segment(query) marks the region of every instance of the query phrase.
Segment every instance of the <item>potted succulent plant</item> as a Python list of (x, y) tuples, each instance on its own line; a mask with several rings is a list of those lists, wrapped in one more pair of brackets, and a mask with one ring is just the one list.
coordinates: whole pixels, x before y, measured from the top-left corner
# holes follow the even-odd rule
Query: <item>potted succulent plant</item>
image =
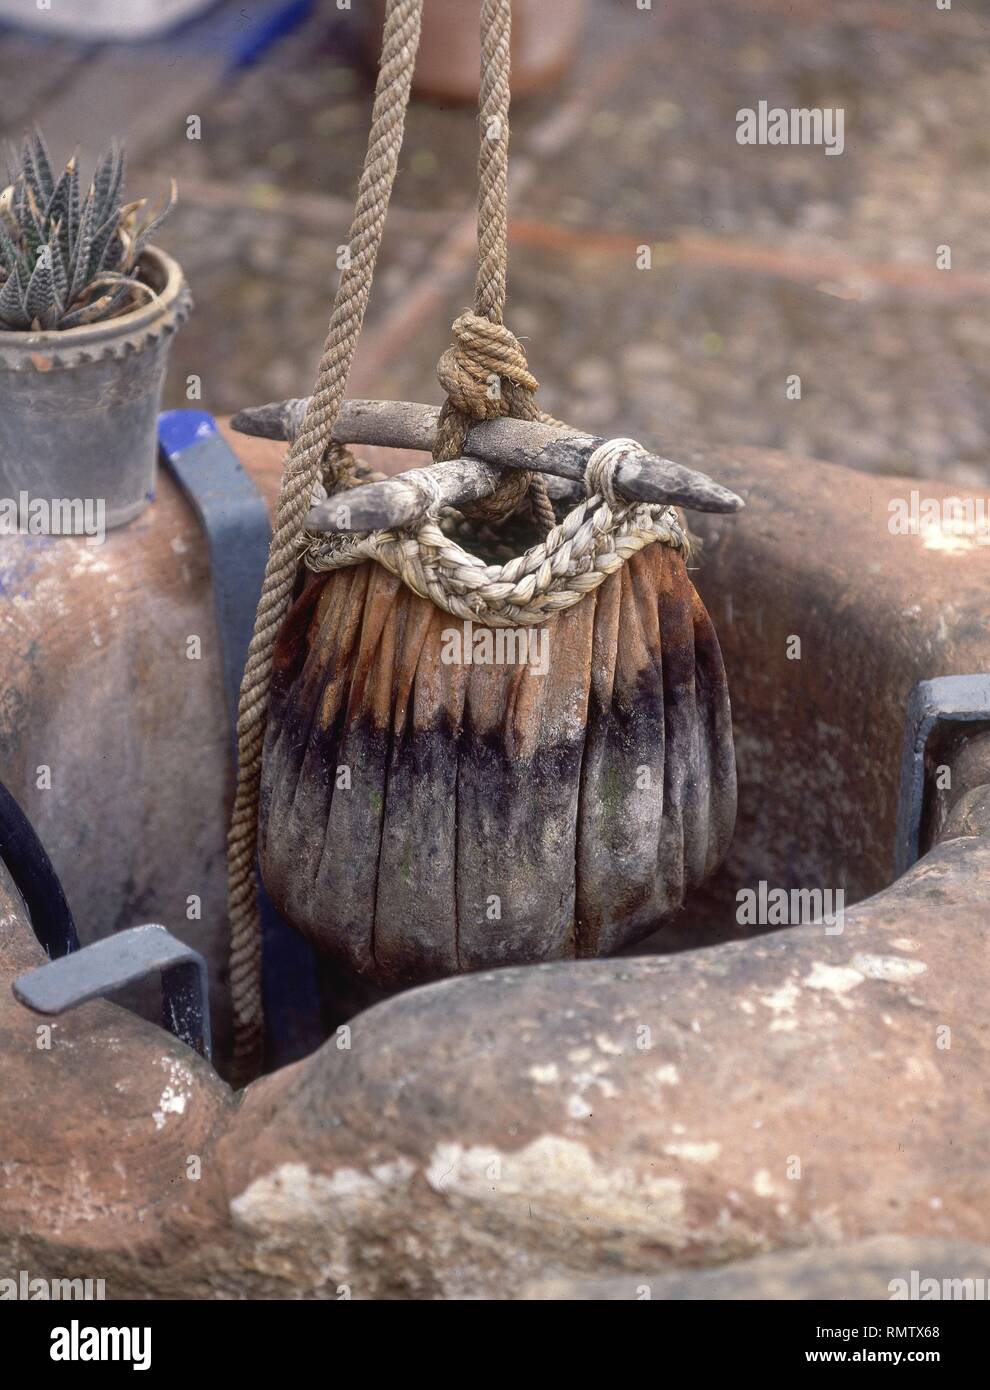
[(8, 160), (9, 181), (0, 195), (0, 497), (16, 500), (80, 497), (103, 504), (106, 527), (123, 524), (138, 514), (152, 494), (156, 456), (156, 425), (170, 336), (192, 306), (179, 266), (149, 242), (175, 201), (175, 186), (160, 211), (149, 212), (146, 200), (123, 203), (124, 153), (116, 144), (101, 157), (87, 192), (83, 190), (75, 157), (56, 175), (41, 132), (34, 132)]

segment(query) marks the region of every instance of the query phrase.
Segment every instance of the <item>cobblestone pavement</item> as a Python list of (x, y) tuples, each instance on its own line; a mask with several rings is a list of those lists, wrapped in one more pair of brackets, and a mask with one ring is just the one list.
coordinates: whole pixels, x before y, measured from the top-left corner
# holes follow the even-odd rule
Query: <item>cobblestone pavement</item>
[[(525, 340), (545, 408), (596, 430), (774, 446), (871, 469), (982, 485), (990, 476), (990, 131), (985, 98), (990, 76), (990, 11), (982, 0), (956, 0), (943, 11), (930, 0), (660, 0), (644, 11), (632, 0), (593, 0), (578, 62), (563, 84), (514, 108), (509, 325)], [(183, 405), (187, 377), (201, 378), (204, 405), (216, 411), (309, 390), (318, 359), (366, 136), (371, 87), (358, 4), (345, 14), (326, 1), (260, 63), (223, 81), (193, 66), (148, 109), (130, 50), (103, 64), (121, 84), (119, 128), (132, 140), (132, 194), (159, 191), (174, 172), (182, 199), (161, 240), (184, 263), (198, 312), (176, 340), (168, 396)], [(434, 364), (449, 340), (449, 322), (471, 298), (476, 125), (472, 109), (414, 102), (394, 203), (352, 392), (439, 400)], [(72, 97), (87, 73), (86, 53), (64, 42), (50, 47), (48, 76), (19, 84), (27, 40), (0, 37), (0, 119), (6, 128), (51, 115), (57, 137), (85, 139), (89, 109), (105, 121), (110, 96)], [(845, 150), (832, 158), (820, 147), (742, 147), (736, 143), (736, 111), (766, 100), (772, 107), (843, 107)], [(201, 116), (202, 139), (186, 139), (186, 116)], [(801, 399), (787, 399), (787, 378), (801, 376)], [(951, 248), (951, 269), (938, 269), (939, 247)], [(649, 246), (652, 269), (637, 267)]]

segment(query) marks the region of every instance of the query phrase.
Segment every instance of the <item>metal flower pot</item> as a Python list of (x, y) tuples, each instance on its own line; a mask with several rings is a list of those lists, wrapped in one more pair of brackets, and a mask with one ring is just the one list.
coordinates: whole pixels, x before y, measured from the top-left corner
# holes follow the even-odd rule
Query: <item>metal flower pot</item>
[(128, 523), (144, 509), (153, 494), (156, 464), (156, 430), (170, 337), (191, 310), (191, 298), (179, 265), (158, 248), (148, 248), (142, 259), (143, 279), (156, 293), (155, 299), (120, 317), (64, 331), (0, 332), (0, 500), (17, 510), (22, 529), (48, 504), (73, 502), (84, 504), (86, 517), (99, 515), (107, 529)]

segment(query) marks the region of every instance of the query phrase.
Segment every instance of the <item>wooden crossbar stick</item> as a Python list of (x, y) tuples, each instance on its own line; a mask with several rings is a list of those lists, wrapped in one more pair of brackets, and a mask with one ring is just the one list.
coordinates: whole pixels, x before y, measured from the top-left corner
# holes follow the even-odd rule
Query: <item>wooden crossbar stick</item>
[[(606, 439), (554, 425), (500, 417), (474, 425), (465, 440), (465, 457), (404, 473), (380, 482), (363, 484), (314, 507), (307, 516), (306, 529), (318, 532), (359, 531), (416, 525), (437, 502), (452, 506), (489, 497), (496, 489), (499, 468), (514, 467), (581, 484), (589, 457)], [(618, 495), (636, 501), (671, 504), (708, 512), (735, 512), (744, 505), (740, 497), (701, 473), (643, 450), (626, 456), (615, 469), (612, 482)], [(342, 405), (332, 435), (340, 443), (431, 450), (440, 410), (434, 406), (404, 402), (346, 400)], [(292, 442), (299, 430), (309, 402), (292, 400), (240, 411), (231, 421), (234, 428), (246, 434)], [(573, 500), (578, 489), (552, 489)]]

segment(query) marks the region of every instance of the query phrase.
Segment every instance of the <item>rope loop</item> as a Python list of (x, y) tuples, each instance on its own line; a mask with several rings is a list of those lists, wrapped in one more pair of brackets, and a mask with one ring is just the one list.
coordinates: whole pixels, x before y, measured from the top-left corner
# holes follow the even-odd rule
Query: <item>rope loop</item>
[(634, 440), (626, 438), (615, 438), (603, 442), (591, 455), (587, 462), (585, 470), (585, 489), (589, 498), (600, 494), (615, 513), (627, 505), (615, 492), (614, 479), (616, 469), (628, 454), (641, 451), (641, 446)]

